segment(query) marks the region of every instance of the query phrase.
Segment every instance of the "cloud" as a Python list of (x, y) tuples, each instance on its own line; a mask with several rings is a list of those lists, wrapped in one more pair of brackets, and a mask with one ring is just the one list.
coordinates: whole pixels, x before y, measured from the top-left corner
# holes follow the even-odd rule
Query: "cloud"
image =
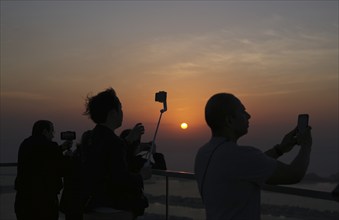
[(169, 36), (146, 39), (127, 48), (120, 58), (128, 63), (132, 60), (132, 64), (123, 68), (141, 83), (147, 75), (152, 83), (164, 85), (177, 85), (177, 89), (184, 85), (193, 85), (204, 90), (210, 88), (214, 89), (227, 87), (236, 91), (242, 90), (246, 93), (261, 96), (297, 93), (310, 87), (327, 87), (332, 80), (337, 78), (337, 67), (334, 60), (337, 56), (337, 48), (332, 46), (337, 42), (335, 34), (323, 33), (319, 34), (314, 31), (300, 28), (298, 33), (293, 32), (298, 28), (280, 30), (279, 27), (259, 29), (253, 32), (240, 29), (222, 29), (205, 33), (177, 34)]
[(22, 99), (27, 100), (38, 101), (47, 100), (51, 97), (46, 96), (46, 95), (34, 93), (28, 92), (24, 92), (17, 91), (13, 92), (1, 92), (1, 98), (18, 99)]
[[(148, 42), (148, 47), (144, 48), (146, 51), (144, 58), (150, 62), (161, 62), (163, 68), (182, 66), (183, 63), (190, 63), (185, 68), (190, 68), (193, 66), (206, 67), (211, 67), (215, 68), (216, 66), (225, 67), (225, 65), (249, 64), (253, 64), (257, 66), (262, 65), (268, 66), (279, 62), (284, 64), (293, 63), (296, 57), (299, 63), (303, 59), (308, 59), (310, 55), (315, 56), (332, 56), (337, 50), (333, 46), (337, 41), (337, 36), (331, 35), (320, 34), (300, 29), (297, 34), (293, 30), (281, 30), (277, 29), (258, 30), (252, 34), (246, 30), (228, 31), (222, 30), (208, 33), (187, 35), (189, 34), (161, 38)], [(333, 47), (329, 48), (330, 44)]]

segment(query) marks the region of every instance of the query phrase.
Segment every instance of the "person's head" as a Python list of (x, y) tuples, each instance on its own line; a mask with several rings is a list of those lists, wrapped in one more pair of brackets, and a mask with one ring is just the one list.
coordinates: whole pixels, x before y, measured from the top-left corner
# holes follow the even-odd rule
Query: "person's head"
[(106, 124), (108, 123), (115, 128), (121, 127), (123, 116), (121, 104), (113, 88), (109, 88), (104, 91), (99, 93), (96, 95), (91, 97), (87, 97), (86, 104), (86, 110), (84, 114), (88, 115), (96, 124)]
[(54, 137), (54, 128), (53, 123), (47, 120), (39, 120), (35, 122), (32, 129), (32, 136), (38, 136), (42, 135), (46, 137), (48, 140), (52, 140)]
[(212, 96), (208, 101), (205, 107), (205, 119), (212, 132), (212, 136), (227, 136), (236, 140), (248, 132), (248, 127), (249, 123), (248, 121), (251, 116), (246, 112), (245, 108), (239, 99), (232, 94), (226, 93), (219, 93)]

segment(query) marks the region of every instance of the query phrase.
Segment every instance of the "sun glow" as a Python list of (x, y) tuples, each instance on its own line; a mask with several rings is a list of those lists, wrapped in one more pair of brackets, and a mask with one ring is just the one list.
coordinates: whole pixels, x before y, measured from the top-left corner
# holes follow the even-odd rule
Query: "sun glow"
[(184, 122), (182, 123), (181, 123), (180, 127), (183, 129), (187, 129), (188, 128), (188, 124)]

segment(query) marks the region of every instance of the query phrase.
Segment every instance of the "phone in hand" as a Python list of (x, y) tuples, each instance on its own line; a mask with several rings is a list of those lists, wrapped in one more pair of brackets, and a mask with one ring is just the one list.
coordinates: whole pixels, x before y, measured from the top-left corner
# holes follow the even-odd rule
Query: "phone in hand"
[(298, 117), (298, 121), (297, 128), (299, 133), (303, 133), (305, 131), (309, 124), (309, 115), (307, 114), (299, 114)]

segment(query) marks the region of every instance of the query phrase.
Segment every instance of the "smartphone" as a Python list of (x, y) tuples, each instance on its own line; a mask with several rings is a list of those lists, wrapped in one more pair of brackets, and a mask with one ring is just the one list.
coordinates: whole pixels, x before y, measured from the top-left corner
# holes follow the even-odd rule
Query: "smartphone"
[(303, 133), (306, 129), (308, 127), (309, 119), (309, 115), (307, 114), (299, 114), (298, 117), (298, 125), (297, 123), (298, 132)]

